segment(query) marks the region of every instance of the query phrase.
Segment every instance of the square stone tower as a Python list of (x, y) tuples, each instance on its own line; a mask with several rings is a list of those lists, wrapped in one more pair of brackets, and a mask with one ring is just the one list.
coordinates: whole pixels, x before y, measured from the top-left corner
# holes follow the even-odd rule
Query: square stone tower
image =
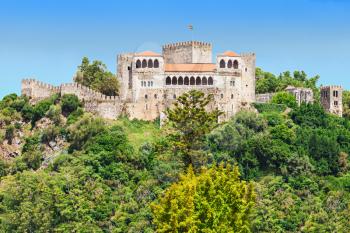
[(325, 87), (321, 87), (321, 103), (323, 107), (326, 111), (337, 115), (341, 117), (342, 115), (343, 110), (342, 101), (342, 90), (343, 90), (341, 86), (323, 86)]
[(209, 43), (194, 41), (187, 42), (183, 42), (171, 44), (164, 45), (162, 49), (164, 58), (164, 62), (170, 64), (180, 64), (203, 63), (212, 63), (212, 45)]

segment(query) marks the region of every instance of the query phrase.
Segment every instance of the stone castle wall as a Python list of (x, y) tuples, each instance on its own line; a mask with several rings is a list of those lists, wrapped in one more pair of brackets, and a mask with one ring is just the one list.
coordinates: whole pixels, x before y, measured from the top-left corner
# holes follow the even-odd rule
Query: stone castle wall
[(120, 115), (122, 110), (120, 98), (116, 96), (107, 96), (100, 93), (91, 89), (76, 83), (63, 84), (58, 87), (48, 84), (32, 79), (23, 79), (22, 82), (22, 95), (30, 97), (31, 103), (35, 103), (41, 100), (49, 97), (54, 94), (58, 94), (62, 95), (67, 94), (73, 94), (77, 96), (84, 104), (84, 109), (89, 112), (99, 115), (101, 117), (108, 119), (114, 119)]
[(34, 79), (23, 79), (21, 85), (22, 94), (32, 98), (32, 100), (34, 100), (38, 101), (49, 97), (53, 95), (54, 94), (59, 94), (60, 90), (60, 88), (55, 86), (38, 81)]

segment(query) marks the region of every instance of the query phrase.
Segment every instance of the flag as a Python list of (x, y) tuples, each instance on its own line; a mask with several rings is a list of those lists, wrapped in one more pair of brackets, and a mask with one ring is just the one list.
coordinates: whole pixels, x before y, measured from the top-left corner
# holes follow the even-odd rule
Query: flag
[(189, 26), (188, 24), (188, 29), (191, 30), (193, 30), (193, 25), (191, 23)]

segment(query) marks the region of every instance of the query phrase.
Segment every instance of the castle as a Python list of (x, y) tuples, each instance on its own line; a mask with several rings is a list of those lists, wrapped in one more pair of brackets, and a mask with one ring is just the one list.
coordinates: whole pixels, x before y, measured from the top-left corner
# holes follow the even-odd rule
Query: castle
[(23, 79), (22, 84), (22, 94), (31, 98), (34, 102), (56, 93), (65, 94), (75, 94), (84, 104), (86, 111), (98, 113), (101, 117), (114, 119), (123, 113), (131, 118), (147, 120), (153, 120), (160, 116), (175, 101), (177, 97), (192, 89), (200, 90), (206, 94), (210, 93), (214, 95), (214, 101), (208, 108), (213, 109), (219, 109), (225, 113), (220, 120), (226, 120), (243, 108), (249, 108), (251, 103), (255, 101), (255, 53), (239, 54), (229, 51), (217, 55), (213, 64), (212, 59), (212, 44), (194, 41), (163, 45), (162, 54), (149, 51), (138, 53), (119, 54), (117, 61), (117, 77), (120, 83), (119, 96), (115, 97), (106, 96), (76, 83), (66, 84), (56, 87), (30, 79)]
[[(117, 75), (120, 85), (119, 96), (107, 96), (76, 83), (63, 84), (57, 87), (31, 79), (22, 79), (22, 94), (30, 97), (32, 102), (36, 102), (53, 94), (75, 94), (84, 104), (85, 110), (96, 114), (104, 118), (114, 119), (121, 115), (126, 115), (130, 118), (152, 120), (163, 116), (164, 111), (173, 104), (177, 97), (192, 89), (200, 90), (206, 94), (213, 93), (214, 101), (207, 108), (212, 109), (218, 109), (224, 112), (220, 121), (227, 120), (240, 110), (250, 108), (252, 102), (268, 102), (274, 94), (263, 94), (255, 95), (255, 63), (256, 57), (254, 53), (245, 53), (239, 54), (232, 51), (227, 51), (217, 55), (213, 64), (212, 59), (212, 45), (208, 43), (193, 41), (163, 45), (161, 54), (150, 51), (122, 54), (117, 57)], [(342, 116), (342, 92), (339, 86), (322, 87), (321, 94), (321, 103), (327, 111)], [(299, 105), (303, 102), (313, 102), (313, 94), (311, 89), (290, 87), (285, 90), (295, 95)]]

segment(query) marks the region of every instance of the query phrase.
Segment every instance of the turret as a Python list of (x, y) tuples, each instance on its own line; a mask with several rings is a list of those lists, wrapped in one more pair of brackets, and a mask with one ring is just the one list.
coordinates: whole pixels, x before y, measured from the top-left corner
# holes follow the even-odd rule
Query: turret
[(342, 115), (343, 110), (342, 103), (342, 92), (343, 90), (341, 86), (331, 85), (333, 86), (327, 86), (321, 87), (321, 103), (323, 107), (326, 111), (330, 113), (335, 114), (341, 117)]

